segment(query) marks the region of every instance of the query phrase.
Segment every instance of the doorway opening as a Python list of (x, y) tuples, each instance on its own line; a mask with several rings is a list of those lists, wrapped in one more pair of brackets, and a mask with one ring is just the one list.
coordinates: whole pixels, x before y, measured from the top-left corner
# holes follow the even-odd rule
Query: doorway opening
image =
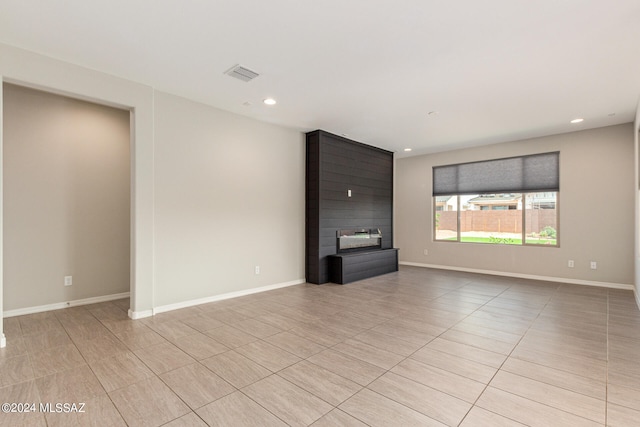
[(3, 82), (3, 301), (3, 313), (6, 317), (128, 297), (131, 290), (131, 206), (132, 170), (131, 111), (125, 110)]

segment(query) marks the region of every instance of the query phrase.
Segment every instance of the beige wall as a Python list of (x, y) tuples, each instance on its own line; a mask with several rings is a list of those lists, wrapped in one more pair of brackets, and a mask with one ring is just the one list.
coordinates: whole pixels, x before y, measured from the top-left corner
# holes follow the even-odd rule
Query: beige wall
[[(4, 311), (121, 293), (129, 291), (130, 205), (129, 112), (11, 85), (4, 84), (4, 177)], [(73, 286), (64, 287), (63, 277), (73, 275)]]
[[(131, 316), (137, 318), (150, 315), (155, 306), (176, 304), (200, 297), (206, 298), (229, 292), (241, 292), (265, 286), (296, 282), (304, 277), (304, 170), (304, 154), (303, 135), (299, 132), (250, 120), (158, 92), (151, 87), (9, 46), (0, 44), (0, 75), (3, 81), (131, 110), (132, 145), (131, 182), (131, 287), (132, 299)], [(244, 186), (251, 184), (246, 178), (260, 176), (260, 182), (254, 183), (252, 196), (262, 197), (248, 202), (249, 207), (263, 210), (264, 214), (237, 207), (207, 218), (215, 209), (199, 199), (182, 197), (181, 189), (158, 190), (155, 186), (172, 180), (172, 174), (184, 182), (202, 185), (200, 179), (192, 176), (190, 170), (181, 169), (186, 159), (198, 159), (207, 155), (212, 142), (229, 141), (240, 144), (247, 149), (278, 165), (278, 169), (266, 169), (259, 158), (241, 164), (235, 175), (225, 174), (229, 188), (248, 190)], [(166, 228), (171, 224), (195, 233), (184, 221), (198, 219), (219, 223), (224, 227), (229, 225), (223, 215), (234, 215), (241, 210), (247, 223), (269, 219), (269, 226), (253, 230), (249, 244), (232, 244), (226, 256), (233, 257), (233, 262), (221, 263), (208, 258), (205, 266), (203, 249), (209, 250), (201, 240), (195, 239), (196, 246), (188, 253), (194, 255), (195, 263), (175, 251), (173, 245), (181, 242), (180, 229)], [(165, 151), (167, 144), (176, 144), (178, 151), (185, 138), (182, 134), (175, 138), (178, 129), (186, 130), (184, 135), (190, 135), (190, 153)], [(174, 111), (179, 119), (163, 124), (164, 112)], [(189, 206), (170, 206), (173, 195)], [(264, 243), (265, 239), (274, 240), (276, 235), (288, 244)], [(0, 283), (0, 306), (9, 309), (2, 300), (4, 283)], [(186, 190), (190, 196), (198, 196), (204, 189)], [(252, 272), (255, 265), (261, 265), (262, 273), (257, 276)], [(220, 183), (210, 178), (206, 183), (215, 189)], [(174, 154), (179, 168), (171, 165), (169, 156)], [(230, 202), (236, 196), (226, 195), (218, 200)], [(219, 210), (225, 205), (210, 200)], [(238, 236), (246, 240), (250, 233), (244, 232)], [(206, 225), (200, 228), (210, 238)], [(0, 345), (3, 336), (0, 319)], [(184, 108), (194, 114), (182, 114)], [(156, 216), (162, 223), (156, 228)], [(0, 146), (4, 136), (0, 132)]]
[[(304, 280), (304, 137), (300, 132), (256, 121), (175, 96), (155, 92), (155, 292), (154, 307), (259, 287)], [(260, 275), (255, 275), (255, 266), (260, 266)]]
[[(97, 103), (131, 110), (132, 145), (131, 186), (131, 270), (131, 316), (136, 318), (151, 314), (153, 291), (153, 88), (120, 78), (0, 43), (0, 75), (3, 82), (15, 83)], [(0, 242), (2, 239), (3, 227), (0, 227)], [(0, 146), (4, 136), (0, 132)], [(0, 333), (0, 346), (3, 337)]]
[(636, 115), (634, 125), (634, 155), (635, 167), (634, 186), (636, 199), (635, 200), (635, 282), (634, 280), (636, 302), (640, 309), (640, 96), (636, 110)]
[[(634, 148), (633, 124), (621, 125), (527, 140), (400, 159), (396, 163), (395, 245), (400, 248), (400, 262), (530, 275), (589, 282), (629, 285), (634, 283)], [(559, 228), (560, 248), (491, 245), (439, 242), (433, 242), (432, 166), (560, 150), (560, 190), (559, 201), (560, 217)], [(589, 269), (590, 260), (598, 263), (598, 270)], [(566, 266), (569, 259), (575, 260), (575, 268), (571, 269)], [(423, 255), (426, 248), (429, 255)]]

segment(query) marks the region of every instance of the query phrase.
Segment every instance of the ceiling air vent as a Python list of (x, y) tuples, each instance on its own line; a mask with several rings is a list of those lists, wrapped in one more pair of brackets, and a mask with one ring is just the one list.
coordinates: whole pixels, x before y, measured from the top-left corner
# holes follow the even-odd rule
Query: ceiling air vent
[(245, 82), (248, 82), (255, 78), (259, 76), (259, 74), (238, 64), (232, 67), (224, 73), (233, 77), (241, 80)]

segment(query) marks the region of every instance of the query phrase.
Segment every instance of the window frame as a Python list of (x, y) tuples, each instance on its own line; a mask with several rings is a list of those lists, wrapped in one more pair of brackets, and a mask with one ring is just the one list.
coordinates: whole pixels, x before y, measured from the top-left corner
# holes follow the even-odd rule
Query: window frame
[[(432, 211), (433, 215), (432, 228), (432, 241), (438, 243), (444, 242), (449, 243), (477, 244), (482, 245), (512, 246), (519, 247), (545, 247), (560, 248), (560, 190), (555, 191), (537, 191), (517, 193), (522, 195), (523, 205), (521, 212), (521, 219), (522, 223), (521, 238), (522, 243), (518, 244), (494, 243), (472, 242), (465, 242), (461, 240), (461, 194), (456, 194), (451, 196), (456, 197), (456, 239), (436, 239), (437, 227), (436, 225), (437, 215), (440, 211), (436, 210), (436, 196), (432, 196)], [(526, 199), (527, 195), (542, 192), (555, 193), (556, 241), (556, 245), (533, 243), (526, 243)], [(493, 193), (477, 193), (478, 195), (487, 194), (495, 194)]]

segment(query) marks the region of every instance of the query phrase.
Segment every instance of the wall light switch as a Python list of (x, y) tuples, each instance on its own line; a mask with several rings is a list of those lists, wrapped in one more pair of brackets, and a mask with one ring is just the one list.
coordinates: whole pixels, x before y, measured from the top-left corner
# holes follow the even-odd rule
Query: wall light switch
[(64, 279), (64, 286), (71, 286), (72, 284), (72, 276), (65, 276)]
[(598, 269), (597, 268), (597, 262), (593, 261), (591, 261), (590, 264), (590, 268), (594, 270)]
[(348, 196), (348, 197), (352, 197), (352, 192), (349, 188), (347, 192)]

